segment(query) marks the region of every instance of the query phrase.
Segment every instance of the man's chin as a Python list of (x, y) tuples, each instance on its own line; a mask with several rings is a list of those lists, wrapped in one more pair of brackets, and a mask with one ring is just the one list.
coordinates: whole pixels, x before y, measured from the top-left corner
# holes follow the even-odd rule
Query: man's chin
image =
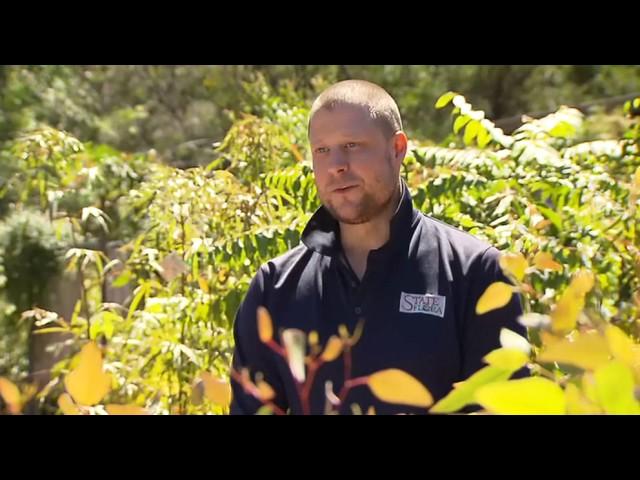
[(339, 222), (345, 224), (352, 225), (356, 225), (365, 223), (370, 220), (370, 216), (365, 214), (364, 212), (354, 212), (356, 211), (349, 212), (342, 210), (337, 210), (329, 206), (327, 208), (331, 215)]

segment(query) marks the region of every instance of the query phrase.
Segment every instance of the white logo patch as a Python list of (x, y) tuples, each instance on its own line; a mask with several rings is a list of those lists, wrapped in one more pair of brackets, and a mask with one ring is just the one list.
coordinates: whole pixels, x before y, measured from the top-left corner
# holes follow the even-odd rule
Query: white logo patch
[(426, 294), (412, 294), (401, 292), (400, 301), (400, 306), (399, 311), (403, 313), (419, 313), (437, 316), (443, 318), (445, 313), (446, 297), (438, 295)]

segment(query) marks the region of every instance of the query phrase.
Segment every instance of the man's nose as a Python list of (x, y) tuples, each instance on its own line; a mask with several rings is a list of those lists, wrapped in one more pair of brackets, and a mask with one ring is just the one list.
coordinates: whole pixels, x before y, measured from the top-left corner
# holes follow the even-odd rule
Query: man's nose
[(348, 169), (348, 161), (343, 151), (337, 150), (333, 150), (330, 156), (330, 162), (329, 169), (330, 173), (334, 174), (345, 173)]

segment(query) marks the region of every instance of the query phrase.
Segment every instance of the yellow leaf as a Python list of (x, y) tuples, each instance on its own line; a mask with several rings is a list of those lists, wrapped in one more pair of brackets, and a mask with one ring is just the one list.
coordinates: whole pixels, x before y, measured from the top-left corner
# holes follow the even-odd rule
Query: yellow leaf
[(635, 367), (636, 358), (633, 341), (619, 328), (613, 325), (608, 325), (605, 331), (605, 333), (609, 348), (614, 357), (632, 368)]
[(38, 387), (36, 384), (30, 383), (23, 387), (22, 399), (22, 403), (26, 403), (27, 402), (38, 393)]
[(221, 268), (218, 272), (217, 277), (218, 282), (222, 284), (226, 283), (227, 280), (229, 276), (229, 269), (225, 268)]
[(414, 406), (419, 407), (428, 407), (434, 402), (431, 393), (416, 379), (404, 371), (397, 369), (386, 369), (375, 373), (369, 376), (368, 380), (368, 384), (371, 390), (376, 397), (384, 402)]
[(4, 400), (8, 404), (16, 404), (20, 403), (20, 392), (17, 386), (9, 380), (3, 377), (0, 377), (0, 396), (2, 396)]
[(554, 261), (553, 257), (550, 253), (546, 252), (540, 252), (535, 255), (533, 262), (536, 268), (540, 270), (547, 270), (562, 271), (562, 265)]
[(555, 335), (547, 331), (543, 330), (542, 329), (539, 333), (542, 345), (546, 347), (562, 340), (563, 338)]
[(333, 334), (328, 341), (324, 351), (321, 356), (321, 359), (325, 362), (330, 362), (336, 359), (341, 354), (343, 347), (343, 341), (339, 338)]
[(609, 363), (599, 368), (594, 372), (596, 393), (599, 403), (608, 414), (640, 414), (640, 404), (636, 399), (634, 393), (634, 380), (632, 370), (622, 363), (616, 360)]
[(314, 330), (309, 333), (308, 338), (309, 345), (313, 347), (317, 346), (319, 342), (319, 335), (317, 331)]
[(505, 274), (511, 274), (519, 283), (523, 280), (528, 264), (525, 258), (520, 252), (514, 253), (508, 252), (510, 253), (505, 253), (500, 256), (499, 263), (502, 269)]
[(342, 324), (338, 326), (338, 328), (339, 336), (344, 340), (348, 340), (349, 338), (349, 332), (346, 326)]
[(478, 403), (489, 412), (497, 414), (509, 414), (513, 415), (526, 414), (564, 414), (566, 406), (564, 393), (558, 385), (545, 378), (537, 377), (487, 384), (476, 391), (475, 398)]
[(595, 379), (593, 372), (586, 372), (582, 377), (582, 390), (587, 399), (592, 403), (597, 404), (598, 402)]
[(4, 377), (0, 377), (0, 395), (4, 400), (8, 407), (10, 412), (14, 414), (19, 413), (22, 407), (21, 403), (21, 397), (20, 392), (16, 385)]
[(534, 225), (534, 229), (539, 230), (543, 229), (552, 224), (551, 220), (545, 218), (541, 216), (539, 216), (541, 219), (535, 222)]
[(66, 376), (64, 382), (67, 391), (78, 404), (82, 405), (91, 406), (97, 404), (111, 390), (111, 375), (107, 373), (103, 372), (102, 354), (99, 348), (95, 342), (89, 342), (81, 350), (77, 367)]
[(543, 351), (538, 357), (538, 362), (557, 362), (563, 364), (573, 365), (586, 370), (592, 370), (608, 362), (610, 354), (608, 346), (604, 337), (596, 333), (583, 333), (576, 336), (574, 340), (568, 339), (563, 339), (547, 345)]
[(640, 168), (639, 166), (636, 170), (634, 177), (633, 187), (637, 190), (640, 190)]
[(488, 364), (502, 369), (515, 371), (524, 366), (528, 362), (529, 357), (519, 349), (509, 348), (501, 348), (492, 351), (484, 357), (484, 361)]
[(201, 372), (201, 378), (204, 384), (205, 396), (214, 403), (223, 407), (227, 407), (230, 405), (232, 393), (230, 384), (217, 378), (208, 372)]
[(501, 282), (495, 282), (489, 286), (480, 298), (476, 306), (476, 313), (480, 315), (496, 309), (501, 308), (507, 305), (511, 299), (513, 292), (513, 287), (507, 283)]
[(552, 323), (552, 330), (555, 332), (567, 332), (575, 328), (579, 316), (584, 306), (584, 295), (577, 294), (575, 290), (570, 286), (563, 293), (550, 315)]
[(565, 387), (565, 398), (568, 414), (594, 414), (601, 413), (601, 410), (598, 405), (592, 402), (585, 397), (577, 386), (570, 383)]
[(275, 396), (275, 392), (271, 386), (267, 382), (263, 381), (258, 381), (256, 385), (259, 393), (260, 399), (263, 401), (267, 401), (272, 400)]
[(576, 273), (572, 279), (570, 286), (577, 294), (585, 295), (593, 288), (595, 281), (595, 277), (593, 273), (589, 271), (585, 270), (581, 270)]
[(205, 276), (201, 274), (198, 278), (198, 282), (200, 289), (206, 293), (209, 293), (209, 285), (207, 280)]
[(197, 378), (192, 382), (192, 387), (191, 402), (195, 405), (201, 405), (203, 400), (204, 394), (204, 383), (201, 378)]
[(273, 325), (271, 317), (269, 313), (265, 307), (259, 306), (257, 310), (258, 326), (258, 331), (260, 339), (263, 343), (267, 343), (272, 340), (273, 336)]
[(636, 344), (634, 344), (633, 351), (633, 363), (632, 367), (633, 369), (637, 384), (640, 385), (640, 345)]
[(145, 408), (135, 405), (128, 405), (108, 404), (105, 408), (109, 415), (148, 415), (149, 413)]
[(58, 405), (61, 411), (66, 415), (81, 415), (82, 413), (77, 405), (73, 401), (70, 395), (66, 393), (62, 393), (58, 398)]

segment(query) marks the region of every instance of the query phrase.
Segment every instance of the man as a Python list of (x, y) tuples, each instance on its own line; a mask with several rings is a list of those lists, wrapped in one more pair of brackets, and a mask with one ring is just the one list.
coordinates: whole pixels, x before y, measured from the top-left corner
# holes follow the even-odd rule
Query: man
[[(503, 326), (524, 335), (526, 330), (515, 321), (521, 312), (517, 296), (505, 307), (479, 316), (474, 310), (481, 293), (494, 281), (507, 281), (498, 265), (498, 250), (459, 230), (428, 217), (414, 209), (408, 188), (400, 178), (400, 169), (408, 147), (397, 104), (383, 88), (365, 81), (349, 80), (332, 85), (316, 99), (310, 111), (309, 134), (316, 186), (323, 206), (312, 216), (302, 235), (301, 245), (260, 267), (236, 316), (232, 414), (253, 414), (265, 403), (277, 412), (322, 414), (333, 401), (340, 413), (351, 413), (358, 408), (365, 413), (372, 406), (377, 413), (424, 413), (427, 409), (386, 403), (377, 399), (366, 385), (343, 389), (345, 381), (364, 377), (378, 371), (393, 368), (408, 372), (426, 387), (437, 401), (448, 393), (455, 382), (462, 381), (484, 366), (482, 357), (499, 346), (499, 333)], [(282, 352), (262, 341), (255, 317), (258, 307), (264, 306), (273, 318), (274, 339), (279, 340), (278, 333), (290, 328), (314, 333), (322, 347), (345, 326), (350, 336), (362, 326), (359, 341), (342, 358), (322, 364), (314, 373), (313, 386), (306, 392), (300, 372), (296, 381)], [(258, 400), (257, 385), (269, 393)]]

